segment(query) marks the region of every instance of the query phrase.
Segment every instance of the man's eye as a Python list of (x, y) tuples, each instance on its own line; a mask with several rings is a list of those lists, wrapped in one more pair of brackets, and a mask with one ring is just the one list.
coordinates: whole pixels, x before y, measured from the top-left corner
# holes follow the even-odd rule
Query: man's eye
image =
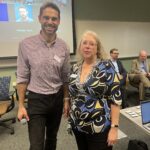
[(52, 17), (51, 20), (54, 21), (58, 20), (58, 18), (56, 17)]
[(55, 17), (43, 16), (44, 19), (47, 20), (51, 19), (53, 21), (59, 20), (57, 19), (59, 18)]
[(48, 16), (44, 16), (42, 17), (46, 20), (49, 20), (49, 17)]

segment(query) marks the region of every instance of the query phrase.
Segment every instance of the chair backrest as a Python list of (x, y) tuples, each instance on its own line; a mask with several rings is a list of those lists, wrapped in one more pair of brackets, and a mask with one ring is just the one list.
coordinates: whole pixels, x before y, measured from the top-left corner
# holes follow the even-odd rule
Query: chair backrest
[(10, 86), (11, 76), (3, 76), (5, 77), (0, 77), (0, 100), (4, 100), (7, 99), (8, 101), (9, 97), (9, 90)]

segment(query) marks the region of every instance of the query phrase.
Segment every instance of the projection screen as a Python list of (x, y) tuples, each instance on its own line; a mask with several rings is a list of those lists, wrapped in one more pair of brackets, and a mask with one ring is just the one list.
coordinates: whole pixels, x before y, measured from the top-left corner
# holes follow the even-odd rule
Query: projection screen
[[(47, 1), (43, 0), (1, 0), (0, 3), (0, 27), (1, 31), (0, 38), (0, 57), (6, 57), (17, 56), (18, 52), (18, 45), (21, 40), (29, 36), (31, 36), (39, 33), (41, 28), (38, 19), (39, 11), (40, 7), (43, 3)], [(59, 37), (66, 41), (70, 49), (70, 54), (74, 54), (74, 49), (75, 44), (74, 37), (75, 37), (74, 30), (73, 10), (72, 9), (73, 4), (73, 0), (50, 0), (55, 3), (59, 6), (61, 13), (61, 20), (59, 28), (57, 32), (58, 37)], [(26, 14), (27, 18), (25, 20), (25, 16)]]

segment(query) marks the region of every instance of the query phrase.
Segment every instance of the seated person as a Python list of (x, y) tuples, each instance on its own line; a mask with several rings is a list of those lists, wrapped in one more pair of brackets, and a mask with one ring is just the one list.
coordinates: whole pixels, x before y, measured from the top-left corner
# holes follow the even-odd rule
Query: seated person
[(145, 50), (141, 50), (139, 53), (139, 58), (132, 61), (131, 71), (131, 75), (130, 73), (129, 78), (130, 82), (132, 82), (136, 84), (139, 83), (139, 84), (141, 83), (143, 84), (143, 88), (145, 89), (139, 88), (139, 92), (141, 96), (140, 95), (140, 100), (143, 100), (144, 98), (144, 92), (143, 94), (144, 90), (146, 93), (150, 91), (150, 64), (147, 59), (147, 52)]
[(120, 87), (122, 98), (122, 108), (128, 107), (127, 106), (127, 104), (125, 98), (126, 97), (125, 92), (126, 94), (125, 89), (126, 81), (127, 73), (120, 60), (118, 60), (118, 58), (119, 54), (118, 49), (114, 48), (110, 50), (110, 57), (111, 57), (110, 59), (113, 65), (115, 70), (117, 73), (120, 80)]

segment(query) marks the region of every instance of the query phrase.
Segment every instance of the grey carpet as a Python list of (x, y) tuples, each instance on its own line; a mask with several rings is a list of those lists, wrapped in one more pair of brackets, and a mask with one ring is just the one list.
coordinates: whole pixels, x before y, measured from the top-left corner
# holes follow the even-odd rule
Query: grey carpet
[[(24, 125), (20, 124), (18, 121), (14, 124), (11, 125), (14, 126), (15, 130), (15, 134), (13, 135), (10, 134), (8, 129), (4, 129), (3, 127), (0, 127), (0, 150), (28, 150), (29, 148), (29, 144), (27, 132), (27, 125)], [(68, 134), (66, 130), (66, 121), (63, 117), (62, 120), (60, 128), (58, 135), (58, 137), (57, 150), (77, 150), (77, 148), (74, 137)], [(114, 146), (113, 150), (127, 150), (128, 142), (130, 138), (133, 138), (134, 138), (132, 133), (131, 132), (135, 129), (133, 127), (130, 132), (127, 128), (132, 126), (127, 124), (130, 124), (124, 120), (121, 119), (121, 123), (124, 130), (121, 130), (124, 132), (130, 135), (131, 134), (131, 136), (129, 137), (130, 136), (125, 137), (124, 133), (120, 132), (120, 136), (124, 137), (119, 139), (117, 144)], [(6, 118), (12, 116), (16, 116), (17, 112), (17, 107), (16, 105), (15, 109), (6, 115), (5, 116)], [(140, 132), (138, 135), (140, 136)], [(141, 136), (145, 136), (143, 135), (141, 134)]]
[[(2, 127), (0, 127), (0, 150), (28, 150), (29, 148), (29, 143), (27, 131), (27, 125), (22, 125), (20, 122), (16, 121), (16, 123), (12, 124), (15, 130), (15, 134), (13, 135), (10, 134), (9, 130)], [(68, 134), (66, 130), (66, 121), (63, 117), (61, 123), (61, 124), (58, 136), (57, 150), (77, 150), (77, 149), (74, 138), (73, 136), (69, 135)], [(7, 115), (5, 115), (5, 118), (18, 115), (17, 114), (17, 107), (11, 112), (7, 113)]]

